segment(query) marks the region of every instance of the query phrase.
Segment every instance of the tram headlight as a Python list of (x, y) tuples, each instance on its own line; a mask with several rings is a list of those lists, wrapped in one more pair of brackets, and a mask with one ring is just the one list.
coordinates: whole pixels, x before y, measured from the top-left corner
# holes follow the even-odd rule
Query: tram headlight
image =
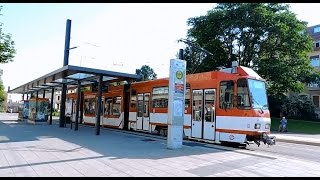
[(261, 125), (260, 123), (255, 123), (254, 128), (256, 129), (260, 129)]
[(266, 124), (265, 125), (265, 129), (269, 129), (270, 128), (270, 124), (268, 123)]

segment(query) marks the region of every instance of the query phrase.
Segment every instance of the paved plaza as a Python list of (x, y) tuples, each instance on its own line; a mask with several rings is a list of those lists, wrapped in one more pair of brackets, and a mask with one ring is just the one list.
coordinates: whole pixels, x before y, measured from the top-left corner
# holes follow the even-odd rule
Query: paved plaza
[[(137, 133), (126, 133), (122, 131), (109, 129), (101, 129), (101, 134), (97, 136), (93, 127), (83, 126), (79, 125), (79, 131), (70, 130), (70, 127), (64, 128), (59, 128), (57, 122), (52, 125), (42, 124), (38, 124), (34, 125), (19, 121), (11, 120), (0, 120), (0, 176), (17, 176), (21, 177), (32, 176), (56, 176), (60, 177), (65, 176), (69, 177), (78, 176), (89, 176), (93, 177), (100, 176), (132, 176), (136, 177), (145, 176), (155, 176), (159, 177), (170, 176), (182, 176), (186, 177), (197, 176), (272, 176), (320, 176), (320, 161), (310, 161), (297, 158), (287, 157), (269, 153), (264, 153), (215, 145), (208, 145), (189, 141), (185, 141), (182, 149), (172, 150), (166, 149), (166, 139), (152, 136), (144, 136)], [(269, 148), (276, 148), (275, 145)]]

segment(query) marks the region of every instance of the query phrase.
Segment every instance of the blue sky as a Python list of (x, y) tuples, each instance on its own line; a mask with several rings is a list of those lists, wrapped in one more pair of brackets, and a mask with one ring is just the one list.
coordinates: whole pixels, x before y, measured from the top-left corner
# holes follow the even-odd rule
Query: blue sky
[[(0, 68), (4, 71), (2, 78), (6, 89), (9, 86), (14, 88), (63, 66), (63, 56), (65, 32), (66, 19), (72, 19), (71, 40), (71, 46), (79, 46), (79, 48), (71, 50), (69, 64), (132, 73), (143, 65), (148, 64), (153, 68), (160, 78), (168, 76), (169, 64), (170, 59), (174, 58), (179, 49), (185, 46), (181, 43), (177, 43), (178, 39), (185, 37), (188, 27), (186, 23), (188, 18), (203, 15), (215, 6), (215, 3), (174, 3), (167, 4), (163, 3), (155, 4), (149, 3), (145, 4), (141, 3), (122, 3), (118, 4), (110, 3), (96, 4), (98, 3), (88, 4), (82, 3), (62, 4), (56, 3), (52, 4), (20, 3), (2, 3), (3, 7), (2, 14), (0, 21), (4, 23), (4, 31), (11, 33), (16, 44), (17, 54), (13, 62), (6, 64), (0, 64)], [(320, 24), (320, 20), (315, 15), (320, 9), (320, 3), (306, 4), (300, 3), (298, 4), (290, 4), (299, 19), (307, 21), (310, 26)]]

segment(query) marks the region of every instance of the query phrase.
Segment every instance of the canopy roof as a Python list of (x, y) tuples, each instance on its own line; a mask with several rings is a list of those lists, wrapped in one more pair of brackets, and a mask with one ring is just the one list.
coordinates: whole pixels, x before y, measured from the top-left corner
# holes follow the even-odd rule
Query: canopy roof
[(105, 70), (84, 67), (69, 65), (67, 65), (43, 76), (27, 83), (18, 87), (8, 91), (8, 93), (31, 93), (42, 90), (46, 89), (57, 88), (61, 88), (63, 83), (69, 86), (67, 87), (73, 86), (77, 86), (79, 80), (81, 83), (81, 85), (84, 85), (98, 82), (98, 78), (101, 74), (103, 77), (103, 81), (128, 81), (141, 78), (140, 76), (135, 74), (130, 74), (124, 73)]

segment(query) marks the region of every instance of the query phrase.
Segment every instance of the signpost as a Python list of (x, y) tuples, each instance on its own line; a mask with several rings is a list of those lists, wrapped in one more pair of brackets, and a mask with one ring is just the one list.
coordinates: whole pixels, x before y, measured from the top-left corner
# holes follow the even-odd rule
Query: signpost
[(186, 61), (178, 59), (170, 59), (169, 82), (169, 90), (168, 113), (168, 131), (167, 144), (167, 148), (172, 149), (182, 148), (183, 134), (184, 115), (185, 103), (186, 76)]

